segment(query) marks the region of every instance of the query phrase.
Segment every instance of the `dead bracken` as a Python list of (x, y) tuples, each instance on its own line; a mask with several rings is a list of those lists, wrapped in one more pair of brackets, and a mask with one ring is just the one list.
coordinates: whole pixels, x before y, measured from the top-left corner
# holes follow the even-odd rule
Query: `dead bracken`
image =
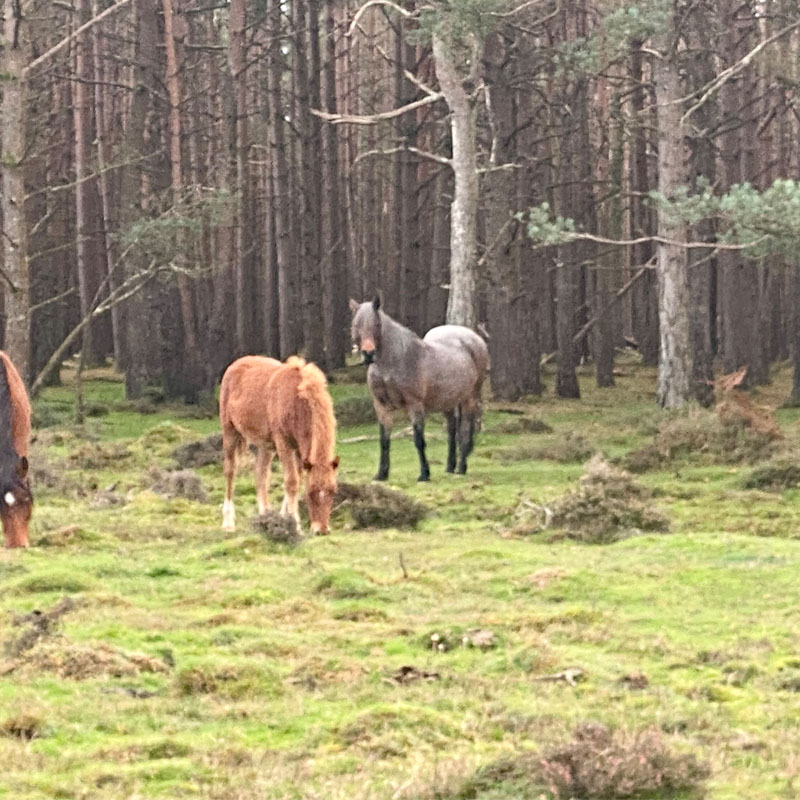
[(340, 483), (337, 491), (336, 502), (338, 506), (348, 511), (356, 528), (388, 528), (393, 527), (402, 528), (415, 527), (427, 514), (428, 508), (401, 491), (376, 484), (360, 484)]

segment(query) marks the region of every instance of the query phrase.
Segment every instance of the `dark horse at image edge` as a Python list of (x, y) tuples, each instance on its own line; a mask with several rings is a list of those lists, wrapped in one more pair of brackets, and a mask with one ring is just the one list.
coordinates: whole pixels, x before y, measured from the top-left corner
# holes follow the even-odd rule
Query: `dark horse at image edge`
[(367, 380), (380, 426), (380, 465), (375, 480), (386, 480), (389, 474), (390, 438), (394, 411), (403, 409), (409, 413), (420, 462), (420, 481), (429, 481), (430, 471), (425, 453), (424, 422), (426, 412), (443, 412), (447, 418), (448, 440), (447, 472), (466, 473), (468, 457), (473, 449), (474, 435), (479, 414), (481, 389), (489, 366), (488, 349), (483, 339), (469, 328), (457, 325), (445, 325), (432, 328), (422, 339), (381, 310), (379, 297), (371, 302), (358, 303), (351, 299), (352, 322), (351, 331), (353, 342), (369, 365)]

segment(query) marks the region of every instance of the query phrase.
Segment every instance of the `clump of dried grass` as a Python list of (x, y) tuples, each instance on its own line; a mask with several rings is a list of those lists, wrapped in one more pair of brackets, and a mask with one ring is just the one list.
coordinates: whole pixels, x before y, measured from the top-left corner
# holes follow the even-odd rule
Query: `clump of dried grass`
[(118, 677), (134, 676), (143, 672), (162, 673), (168, 670), (167, 665), (161, 660), (136, 652), (126, 652), (102, 643), (92, 644), (73, 643), (62, 637), (56, 637), (41, 642), (21, 655), (15, 662), (6, 667), (7, 671), (42, 672), (53, 673), (64, 679), (84, 680), (101, 676)]
[(415, 527), (426, 515), (428, 511), (427, 507), (415, 500), (404, 492), (378, 484), (361, 484), (339, 483), (336, 499), (337, 504), (348, 511), (356, 528), (388, 528), (393, 527), (402, 528)]
[(171, 455), (180, 468), (197, 468), (221, 462), (222, 450), (222, 435), (218, 433), (198, 440), (187, 443), (176, 448), (172, 451)]
[(601, 724), (586, 723), (577, 727), (571, 741), (542, 755), (539, 761), (541, 776), (554, 794), (560, 798), (599, 798), (674, 797), (676, 792), (699, 791), (711, 771), (692, 754), (676, 753), (670, 750), (657, 730), (651, 729), (629, 733), (610, 730)]
[(674, 798), (676, 794), (702, 796), (705, 781), (710, 773), (708, 766), (691, 754), (676, 753), (669, 748), (658, 731), (652, 729), (630, 732), (612, 731), (602, 724), (588, 722), (580, 725), (575, 730), (571, 741), (543, 753), (524, 753), (514, 757), (501, 759), (481, 768), (451, 796), (464, 800), (478, 797), (500, 785), (512, 796), (522, 798), (540, 798), (548, 791), (555, 798), (580, 798), (584, 800), (616, 800), (620, 798)]
[(742, 479), (741, 486), (746, 489), (758, 489), (766, 491), (780, 491), (787, 489), (800, 487), (800, 464), (796, 460), (780, 459), (773, 462), (757, 467)]
[(156, 467), (152, 467), (149, 472), (149, 476), (152, 482), (151, 487), (152, 491), (169, 498), (183, 498), (203, 503), (208, 502), (208, 496), (202, 481), (195, 471), (191, 469), (168, 471), (162, 470)]
[(30, 741), (34, 739), (39, 738), (43, 735), (44, 727), (44, 723), (42, 719), (29, 713), (24, 713), (10, 717), (0, 724), (0, 735), (21, 741)]
[[(645, 531), (667, 531), (669, 526), (667, 518), (653, 505), (649, 491), (637, 483), (629, 473), (611, 465), (601, 455), (596, 455), (588, 463), (576, 489), (569, 491), (555, 502), (550, 509), (552, 525), (565, 531), (568, 537), (588, 543), (608, 543), (624, 538), (634, 532)], [(540, 523), (536, 530), (541, 530)]]
[(268, 540), (274, 543), (283, 544), (294, 546), (300, 543), (303, 537), (293, 517), (284, 516), (273, 510), (267, 510), (262, 514), (251, 518), (251, 526), (254, 531), (261, 534)]

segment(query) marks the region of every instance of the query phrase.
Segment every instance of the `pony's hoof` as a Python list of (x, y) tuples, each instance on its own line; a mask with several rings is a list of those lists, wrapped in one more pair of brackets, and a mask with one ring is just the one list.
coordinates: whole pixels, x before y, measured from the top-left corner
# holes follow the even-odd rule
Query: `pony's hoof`
[(422, 473), (418, 478), (418, 482), (428, 482), (430, 479), (430, 475), (428, 474)]
[(388, 480), (388, 473), (386, 474), (379, 473), (374, 476), (373, 480), (376, 481), (384, 481)]
[(223, 523), (222, 528), (223, 532), (235, 532), (235, 524), (229, 523)]

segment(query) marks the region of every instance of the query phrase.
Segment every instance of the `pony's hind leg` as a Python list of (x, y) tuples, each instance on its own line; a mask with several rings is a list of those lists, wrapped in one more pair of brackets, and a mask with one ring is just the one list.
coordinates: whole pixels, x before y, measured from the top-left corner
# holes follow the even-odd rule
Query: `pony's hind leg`
[(272, 462), (275, 454), (275, 450), (271, 443), (263, 443), (259, 445), (256, 455), (255, 472), (258, 514), (262, 515), (270, 509), (269, 494), (269, 486)]
[(222, 529), (228, 531), (235, 531), (235, 509), (233, 501), (234, 487), (238, 459), (244, 443), (242, 438), (237, 431), (223, 431), (223, 470), (226, 483), (225, 498), (223, 504), (223, 514)]
[(446, 471), (454, 474), (456, 466), (456, 443), (459, 420), (458, 409), (454, 409), (446, 413), (447, 428), (448, 436), (448, 451)]
[(460, 416), (459, 429), (459, 461), (457, 469), (457, 474), (466, 474), (467, 468), (467, 459), (474, 447), (474, 436), (476, 424), (477, 410), (477, 406), (470, 404), (470, 406), (461, 406), (459, 416)]

